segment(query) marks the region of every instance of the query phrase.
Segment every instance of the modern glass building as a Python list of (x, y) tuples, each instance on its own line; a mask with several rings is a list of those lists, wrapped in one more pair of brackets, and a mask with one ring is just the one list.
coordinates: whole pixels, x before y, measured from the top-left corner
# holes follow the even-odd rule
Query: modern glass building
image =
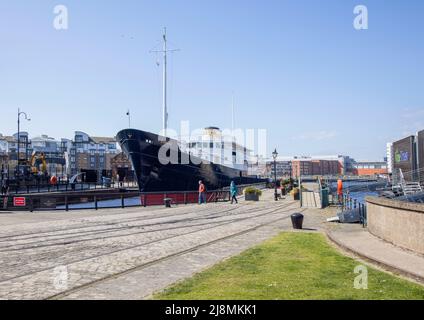
[(412, 181), (424, 183), (424, 129), (416, 134), (402, 139), (393, 143), (393, 177), (403, 176), (406, 181)]

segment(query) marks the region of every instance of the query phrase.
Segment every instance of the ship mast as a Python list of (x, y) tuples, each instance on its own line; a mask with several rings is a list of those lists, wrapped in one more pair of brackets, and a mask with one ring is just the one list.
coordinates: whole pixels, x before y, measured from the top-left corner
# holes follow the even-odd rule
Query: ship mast
[(232, 129), (233, 133), (232, 133), (234, 137), (235, 123), (235, 102), (234, 91), (232, 94)]
[(167, 100), (167, 43), (166, 32), (166, 28), (164, 28), (163, 41), (163, 57), (164, 61), (163, 66), (163, 129), (164, 135), (166, 138), (167, 134), (168, 121)]
[(164, 28), (163, 39), (163, 49), (161, 50), (149, 51), (152, 53), (162, 53), (163, 55), (163, 115), (162, 122), (163, 130), (163, 134), (165, 137), (167, 136), (168, 122), (169, 117), (168, 116), (167, 93), (167, 54), (168, 52), (172, 52), (179, 51), (179, 49), (168, 50), (167, 39), (167, 32), (166, 28)]

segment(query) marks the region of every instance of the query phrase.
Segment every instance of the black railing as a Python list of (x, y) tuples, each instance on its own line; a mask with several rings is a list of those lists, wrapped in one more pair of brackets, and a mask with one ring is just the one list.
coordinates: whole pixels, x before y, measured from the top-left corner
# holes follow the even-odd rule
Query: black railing
[(133, 182), (119, 182), (106, 184), (96, 183), (89, 183), (83, 182), (73, 183), (65, 182), (61, 182), (56, 184), (38, 184), (40, 183), (21, 185), (9, 185), (8, 193), (13, 195), (22, 194), (42, 193), (61, 192), (82, 191), (103, 189), (118, 188), (137, 188), (137, 183)]
[[(171, 204), (190, 204), (198, 202), (198, 192), (194, 191), (156, 192), (144, 193), (136, 191), (124, 191), (118, 188), (106, 190), (98, 189), (94, 189), (87, 190), (76, 190), (72, 192), (43, 193), (11, 194), (5, 196), (1, 196), (0, 210), (17, 211), (41, 211), (62, 210), (67, 211), (74, 210), (122, 208), (146, 206), (163, 205), (166, 199), (170, 200)], [(206, 198), (208, 203), (227, 201), (231, 199), (229, 188), (218, 190), (206, 192)], [(264, 184), (238, 186), (238, 194), (242, 194), (244, 188), (248, 186), (255, 186), (261, 188), (265, 187)]]
[(365, 203), (360, 202), (356, 199), (351, 197), (350, 194), (346, 193), (343, 196), (341, 206), (342, 212), (356, 210), (359, 212), (360, 222), (364, 228), (367, 226), (367, 207)]

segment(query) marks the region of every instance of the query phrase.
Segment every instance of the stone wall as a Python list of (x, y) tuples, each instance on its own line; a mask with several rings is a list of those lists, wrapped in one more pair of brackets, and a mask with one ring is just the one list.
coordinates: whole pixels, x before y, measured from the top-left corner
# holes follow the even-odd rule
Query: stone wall
[(368, 228), (369, 232), (376, 236), (393, 244), (413, 251), (424, 255), (424, 204), (404, 202), (374, 197), (367, 197)]

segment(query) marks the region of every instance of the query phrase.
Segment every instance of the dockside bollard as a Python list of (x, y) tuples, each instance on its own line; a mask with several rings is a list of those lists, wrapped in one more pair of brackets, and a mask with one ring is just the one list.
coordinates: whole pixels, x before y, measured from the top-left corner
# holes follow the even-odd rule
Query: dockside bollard
[(165, 197), (164, 202), (166, 208), (171, 208), (172, 199), (170, 198), (166, 198)]
[(69, 211), (69, 207), (68, 196), (65, 196), (65, 210), (68, 211)]
[(294, 213), (296, 214), (292, 214), (291, 217), (292, 224), (294, 229), (298, 229), (299, 230), (303, 229), (303, 223), (304, 217), (303, 215), (299, 213)]

